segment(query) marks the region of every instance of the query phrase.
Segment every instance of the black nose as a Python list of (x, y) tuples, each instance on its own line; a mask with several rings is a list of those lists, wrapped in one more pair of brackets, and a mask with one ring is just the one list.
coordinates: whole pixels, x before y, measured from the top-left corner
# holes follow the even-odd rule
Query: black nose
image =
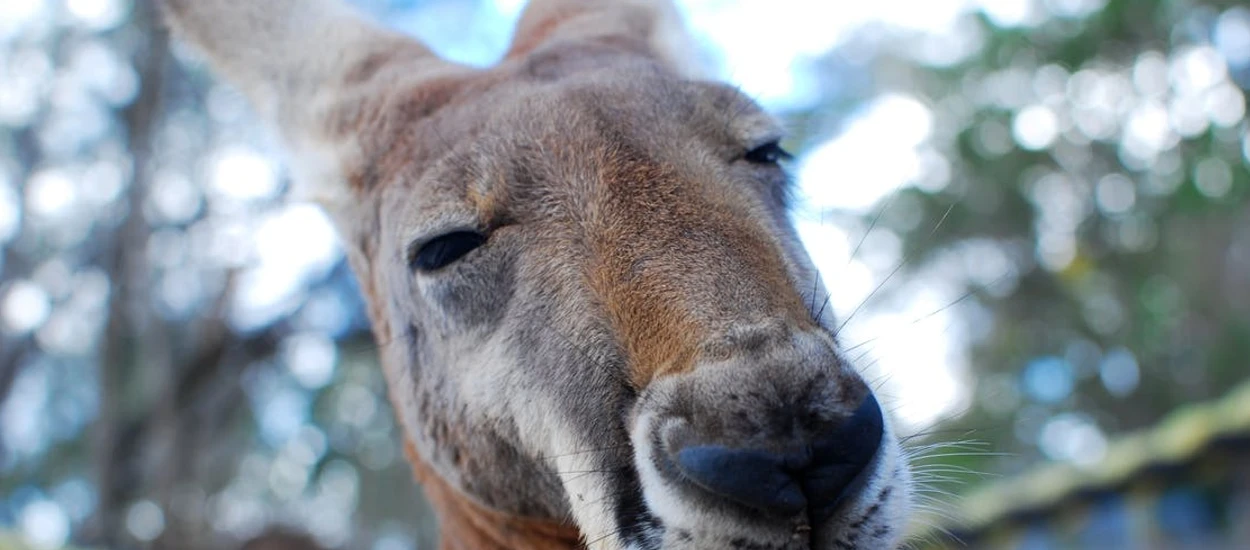
[(754, 509), (792, 515), (808, 510), (814, 520), (825, 519), (845, 497), (858, 491), (860, 483), (859, 475), (872, 461), (880, 444), (883, 432), (882, 412), (874, 396), (869, 394), (853, 413), (819, 433), (799, 449), (782, 452), (736, 448), (720, 445), (693, 445), (673, 450), (677, 468), (686, 478), (711, 493)]

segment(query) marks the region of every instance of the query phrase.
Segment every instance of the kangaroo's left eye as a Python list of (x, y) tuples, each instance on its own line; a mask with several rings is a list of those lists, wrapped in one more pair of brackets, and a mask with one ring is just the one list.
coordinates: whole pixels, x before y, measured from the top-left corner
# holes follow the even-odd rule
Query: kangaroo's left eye
[(780, 146), (779, 141), (771, 141), (747, 151), (743, 158), (749, 162), (757, 164), (776, 164), (783, 160), (789, 160), (793, 156)]
[(475, 231), (456, 231), (433, 238), (410, 251), (408, 260), (411, 270), (428, 272), (437, 270), (447, 266), (463, 257), (485, 243), (487, 237), (483, 234)]

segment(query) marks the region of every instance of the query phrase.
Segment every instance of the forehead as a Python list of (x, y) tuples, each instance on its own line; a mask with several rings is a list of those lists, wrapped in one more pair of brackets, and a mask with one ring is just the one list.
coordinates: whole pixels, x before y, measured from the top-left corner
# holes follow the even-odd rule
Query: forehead
[(547, 133), (585, 141), (629, 140), (645, 142), (692, 137), (704, 145), (740, 145), (755, 140), (771, 138), (778, 130), (773, 120), (761, 111), (754, 102), (735, 88), (717, 83), (685, 80), (664, 74), (626, 74), (597, 72), (567, 79), (551, 89), (538, 89), (524, 96), (517, 109), (507, 111), (501, 116), (519, 121), (543, 121)]
[(423, 138), (402, 140), (413, 145), (407, 166), (384, 179), (384, 204), (403, 205), (397, 216), (405, 221), (405, 233), (423, 233), (458, 226), (488, 225), (506, 209), (538, 206), (557, 195), (573, 199), (589, 190), (587, 186), (602, 182), (606, 165), (628, 161), (663, 166), (668, 170), (693, 174), (712, 170), (755, 146), (781, 137), (778, 125), (739, 90), (721, 84), (681, 79), (662, 72), (642, 70), (632, 74), (614, 70), (579, 74), (553, 82), (516, 82), (488, 91), (473, 100), (444, 110), (412, 130), (424, 134)]

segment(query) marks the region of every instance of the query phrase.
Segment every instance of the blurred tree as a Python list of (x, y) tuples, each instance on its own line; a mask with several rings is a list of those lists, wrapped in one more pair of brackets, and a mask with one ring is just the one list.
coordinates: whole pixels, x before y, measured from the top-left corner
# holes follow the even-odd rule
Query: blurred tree
[[(283, 177), (256, 144), (265, 142), (233, 91), (212, 85), (193, 56), (170, 45), (150, 1), (6, 3), (0, 6), (0, 151), (0, 243), (4, 245), (0, 287), (0, 525), (16, 524), (37, 547), (57, 547), (69, 540), (106, 548), (230, 548), (274, 523), (308, 531), (325, 546), (428, 545), (434, 538), (432, 520), (397, 446), (356, 290), (325, 223), (312, 209), (282, 204)], [(251, 250), (252, 235), (261, 242), (267, 249)]]
[[(926, 164), (924, 177), (883, 202), (861, 225), (900, 237), (905, 265), (874, 301), (906, 300), (917, 281), (941, 281), (968, 293), (954, 304), (968, 338), (970, 401), (964, 413), (929, 432), (929, 443), (965, 437), (984, 443), (967, 451), (937, 449), (935, 462), (969, 468), (969, 473), (937, 464), (928, 469), (961, 482), (976, 472), (1013, 473), (1042, 458), (1088, 465), (1103, 456), (1107, 434), (1142, 428), (1179, 405), (1217, 397), (1250, 373), (1250, 139), (1247, 135), (1245, 91), (1250, 84), (1250, 10), (1239, 1), (1050, 0), (1024, 3), (1030, 9), (1015, 15), (987, 10), (964, 16), (951, 36), (923, 36), (902, 31), (865, 33), (829, 56), (827, 67), (860, 63), (877, 76), (867, 95), (901, 92), (921, 96), (934, 117), (930, 146), (940, 155)], [(804, 117), (828, 117), (821, 108)]]

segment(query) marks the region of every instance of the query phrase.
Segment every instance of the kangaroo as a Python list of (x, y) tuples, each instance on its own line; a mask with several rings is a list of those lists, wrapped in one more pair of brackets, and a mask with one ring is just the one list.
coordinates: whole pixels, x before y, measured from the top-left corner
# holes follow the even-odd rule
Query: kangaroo
[(174, 33), (202, 51), (215, 71), (241, 89), (285, 143), (298, 194), (323, 206), (337, 228), (366, 300), (388, 389), (415, 475), (438, 512), (442, 549), (837, 549), (898, 547), (911, 504), (909, 466), (874, 394), (844, 356), (825, 307), (826, 291), (788, 218), (789, 187), (779, 125), (736, 88), (691, 76), (675, 9), (664, 0), (535, 0), (523, 11), (508, 53), (492, 68), (472, 68), (444, 61), (416, 40), (375, 24), (336, 0), (160, 0)]

